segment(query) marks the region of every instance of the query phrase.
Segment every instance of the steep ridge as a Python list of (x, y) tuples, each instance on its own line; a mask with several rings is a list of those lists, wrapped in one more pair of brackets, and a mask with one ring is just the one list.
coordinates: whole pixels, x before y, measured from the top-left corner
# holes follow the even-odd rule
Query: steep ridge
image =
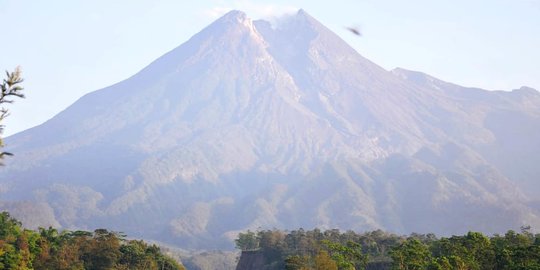
[[(468, 230), (499, 232), (525, 224), (540, 225), (537, 207), (529, 194), (523, 194), (522, 188), (540, 189), (531, 179), (539, 173), (533, 164), (538, 160), (538, 141), (531, 132), (540, 130), (538, 91), (530, 89), (508, 92), (494, 92), (452, 85), (420, 73), (399, 69), (389, 72), (366, 59), (304, 11), (300, 11), (276, 26), (264, 21), (253, 21), (240, 11), (231, 11), (177, 48), (161, 57), (127, 80), (87, 95), (46, 123), (8, 138), (9, 151), (17, 154), (0, 173), (0, 188), (3, 207), (21, 214), (19, 218), (31, 226), (57, 224), (70, 228), (88, 229), (106, 226), (132, 235), (186, 247), (214, 248), (229, 247), (237, 232), (244, 229), (314, 227), (362, 230), (380, 228), (397, 232), (433, 232), (441, 234), (461, 233)], [(522, 163), (514, 166), (508, 158), (521, 158)], [(24, 213), (43, 213), (38, 219)], [(512, 136), (519, 136), (524, 141), (512, 142)]]
[(532, 199), (540, 197), (540, 187), (537, 183), (537, 179), (540, 174), (540, 168), (535, 164), (540, 158), (540, 140), (536, 139), (536, 134), (540, 134), (540, 92), (525, 86), (510, 92), (506, 91), (487, 91), (476, 88), (469, 88), (442, 81), (420, 72), (416, 72), (398, 68), (391, 72), (419, 86), (441, 94), (459, 106), (459, 109), (467, 113), (469, 117), (465, 119), (457, 118), (453, 119), (449, 118), (449, 122), (445, 123), (449, 130), (464, 131), (454, 135), (460, 141), (477, 151), (491, 163), (509, 177)]

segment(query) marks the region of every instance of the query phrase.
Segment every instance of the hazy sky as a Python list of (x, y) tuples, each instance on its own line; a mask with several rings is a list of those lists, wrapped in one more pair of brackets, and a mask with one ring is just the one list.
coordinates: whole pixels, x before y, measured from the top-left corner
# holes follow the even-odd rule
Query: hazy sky
[[(42, 123), (64, 109), (86, 93), (105, 87), (129, 77), (158, 57), (178, 46), (230, 9), (244, 10), (251, 18), (270, 18), (283, 13), (290, 13), (302, 8), (342, 37), (362, 55), (387, 69), (398, 67), (422, 71), (444, 80), (464, 85), (493, 89), (510, 90), (525, 85), (540, 89), (540, 0), (403, 0), (263, 1), (233, 0), (229, 1), (129, 0), (88, 0), (84, 1), (62, 0), (0, 0), (0, 70), (13, 70), (18, 64), (23, 68), (27, 99), (18, 101), (11, 108), (12, 114), (5, 122), (5, 136)], [(360, 38), (345, 30), (344, 26), (359, 26), (364, 35)]]

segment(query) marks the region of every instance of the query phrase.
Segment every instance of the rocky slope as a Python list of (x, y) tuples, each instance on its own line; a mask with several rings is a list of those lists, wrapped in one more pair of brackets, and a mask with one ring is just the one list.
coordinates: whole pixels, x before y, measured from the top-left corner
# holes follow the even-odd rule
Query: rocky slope
[(52, 224), (72, 228), (108, 227), (136, 236), (185, 247), (210, 248), (231, 247), (231, 240), (239, 230), (262, 228), (336, 228), (359, 230), (380, 228), (396, 232), (432, 232), (440, 234), (461, 233), (468, 230), (499, 232), (525, 224), (539, 227), (540, 187), (535, 181), (540, 172), (536, 165), (540, 157), (540, 93), (533, 89), (523, 88), (509, 92), (467, 88), (444, 82), (422, 73), (399, 69), (387, 71), (364, 58), (333, 33), (302, 10), (276, 27), (265, 21), (253, 21), (237, 10), (230, 12), (172, 51), (166, 54), (132, 77), (115, 85), (88, 94), (46, 123), (7, 138), (8, 150), (17, 154), (0, 171), (1, 205), (32, 226)]

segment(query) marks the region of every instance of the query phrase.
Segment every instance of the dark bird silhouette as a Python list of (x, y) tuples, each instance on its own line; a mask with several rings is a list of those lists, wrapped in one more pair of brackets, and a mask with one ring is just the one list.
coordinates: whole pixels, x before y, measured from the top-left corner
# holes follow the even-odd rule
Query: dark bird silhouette
[(362, 36), (361, 32), (360, 31), (357, 27), (347, 27), (345, 28), (354, 34), (358, 36)]

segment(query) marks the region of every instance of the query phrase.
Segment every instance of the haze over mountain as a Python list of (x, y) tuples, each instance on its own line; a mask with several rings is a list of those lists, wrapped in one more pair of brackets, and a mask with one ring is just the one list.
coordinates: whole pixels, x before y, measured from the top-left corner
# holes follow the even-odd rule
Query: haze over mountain
[(0, 192), (3, 206), (29, 226), (61, 226), (65, 228), (88, 228), (105, 227), (131, 235), (191, 248), (228, 248), (239, 230), (262, 228), (336, 228), (358, 230), (382, 229), (398, 233), (429, 232), (448, 234), (477, 230), (488, 233), (501, 232), (527, 224), (540, 228), (540, 187), (538, 183), (540, 154), (540, 92), (526, 87), (509, 92), (466, 88), (439, 80), (422, 73), (400, 69), (387, 71), (366, 59), (304, 11), (300, 11), (274, 26), (264, 20), (253, 21), (240, 11), (231, 11), (177, 48), (166, 54), (129, 79), (86, 95), (46, 123), (7, 138), (7, 150), (16, 154), (0, 171)]

